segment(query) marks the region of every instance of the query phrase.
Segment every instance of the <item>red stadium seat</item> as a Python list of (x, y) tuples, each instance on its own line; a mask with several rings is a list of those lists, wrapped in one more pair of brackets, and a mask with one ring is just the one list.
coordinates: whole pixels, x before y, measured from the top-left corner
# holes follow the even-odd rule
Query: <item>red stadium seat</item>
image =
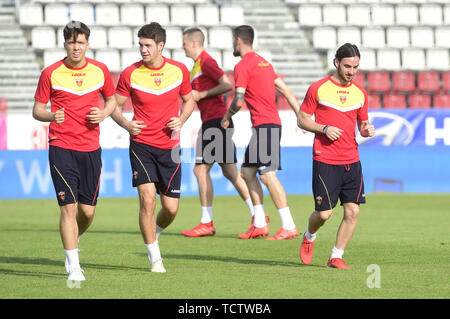
[(365, 82), (366, 78), (366, 74), (364, 72), (360, 71), (358, 71), (358, 72), (354, 78), (353, 81), (354, 82), (360, 86), (364, 88), (366, 87)]
[(380, 109), (381, 107), (381, 96), (378, 94), (368, 94), (368, 108), (371, 109)]
[(406, 97), (404, 94), (398, 93), (391, 93), (393, 92), (383, 95), (383, 104), (385, 109), (401, 109), (406, 108)]
[(414, 91), (416, 87), (415, 82), (415, 73), (411, 71), (400, 71), (396, 72), (393, 72), (392, 77), (392, 84), (393, 90), (397, 91), (408, 92)]
[(447, 72), (442, 72), (442, 89), (445, 91), (450, 92), (450, 71), (445, 71)]
[(419, 71), (417, 77), (417, 88), (422, 91), (435, 92), (440, 90), (440, 79), (439, 72), (435, 71)]
[(0, 113), (6, 113), (8, 108), (7, 104), (7, 99), (5, 98), (0, 97)]
[(382, 92), (386, 92), (390, 90), (391, 89), (390, 80), (390, 73), (386, 71), (374, 71), (369, 73), (368, 74), (368, 90), (371, 91)]
[(435, 93), (433, 97), (433, 107), (436, 108), (446, 108), (450, 109), (450, 93), (448, 92), (437, 92), (439, 93)]
[(416, 92), (408, 95), (408, 108), (421, 109), (426, 109), (431, 108), (431, 97), (429, 94), (418, 92)]

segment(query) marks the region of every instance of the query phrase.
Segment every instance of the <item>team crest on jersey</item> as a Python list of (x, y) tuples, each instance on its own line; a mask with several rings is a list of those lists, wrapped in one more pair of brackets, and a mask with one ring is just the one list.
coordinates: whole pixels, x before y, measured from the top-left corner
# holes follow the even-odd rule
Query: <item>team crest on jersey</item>
[(80, 87), (81, 87), (83, 83), (83, 79), (81, 78), (77, 78), (76, 81), (77, 86)]
[(317, 204), (320, 205), (321, 205), (323, 198), (321, 196), (317, 196), (316, 199)]
[(65, 201), (65, 192), (64, 191), (60, 191), (58, 194), (58, 197), (62, 200), (60, 201)]
[(159, 87), (161, 84), (161, 80), (162, 82), (161, 78), (155, 78), (154, 80), (155, 84)]
[(136, 180), (137, 180), (138, 176), (138, 172), (136, 171), (134, 171), (133, 174), (133, 179)]
[(343, 105), (346, 101), (347, 97), (342, 95), (338, 98), (340, 98), (340, 101)]

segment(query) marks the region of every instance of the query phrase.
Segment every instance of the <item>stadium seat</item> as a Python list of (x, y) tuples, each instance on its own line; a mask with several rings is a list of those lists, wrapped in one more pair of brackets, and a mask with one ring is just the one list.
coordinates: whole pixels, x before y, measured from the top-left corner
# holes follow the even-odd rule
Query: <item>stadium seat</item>
[(100, 49), (107, 48), (108, 44), (107, 43), (107, 32), (105, 28), (100, 26), (93, 26), (89, 28), (91, 31), (89, 39), (90, 47), (90, 48), (95, 49)]
[(213, 59), (215, 59), (220, 68), (223, 69), (222, 53), (221, 50), (215, 49), (211, 49), (207, 48), (206, 51), (207, 49), (208, 54), (210, 54)]
[(360, 48), (361, 42), (361, 36), (360, 29), (357, 27), (342, 27), (337, 30), (337, 37), (338, 45), (341, 45), (348, 42), (356, 45)]
[(381, 109), (381, 96), (378, 94), (368, 94), (368, 108), (371, 109)]
[(189, 71), (191, 70), (194, 64), (194, 61), (190, 58), (185, 55), (185, 51), (181, 49), (177, 49), (179, 50), (173, 50), (172, 53), (172, 59), (173, 59), (182, 63), (186, 66)]
[(170, 16), (169, 11), (170, 13), (169, 6), (168, 6), (164, 4), (150, 4), (152, 5), (148, 5), (145, 7), (146, 19), (146, 23), (157, 22), (161, 24), (162, 25), (166, 25), (170, 24)]
[(414, 4), (400, 4), (395, 7), (395, 19), (396, 17), (395, 23), (399, 25), (404, 25), (413, 26), (419, 24), (418, 13), (418, 6)]
[(390, 73), (386, 71), (373, 71), (368, 73), (367, 78), (367, 85), (369, 91), (374, 92), (386, 92), (390, 90), (391, 88)]
[(434, 32), (432, 28), (428, 27), (421, 26), (419, 27), (412, 27), (411, 30), (411, 45), (412, 47), (423, 48), (427, 48), (434, 47)]
[(419, 92), (415, 92), (413, 93), (408, 95), (408, 108), (417, 109), (426, 109), (431, 108), (431, 96), (428, 94), (423, 93)]
[(64, 46), (65, 41), (63, 32), (64, 28), (62, 25), (61, 27), (57, 28), (56, 35), (56, 47), (59, 48), (63, 48)]
[(111, 50), (105, 49), (107, 50), (97, 50), (95, 53), (95, 59), (105, 64), (111, 72), (120, 72), (122, 71), (120, 63), (120, 55), (118, 50)]
[(34, 27), (31, 31), (31, 41), (33, 48), (38, 49), (44, 49), (55, 48), (56, 46), (56, 36), (55, 29), (52, 27)]
[(298, 16), (299, 24), (302, 26), (321, 26), (322, 24), (322, 7), (319, 5), (314, 4), (314, 5), (309, 4), (307, 5), (300, 5), (298, 9)]
[(242, 6), (229, 4), (231, 5), (229, 5), (225, 4), (220, 7), (220, 23), (223, 25), (236, 26), (244, 24), (244, 11)]
[(412, 70), (424, 70), (426, 65), (425, 58), (425, 52), (423, 49), (409, 48), (404, 48), (401, 53), (402, 57), (402, 67), (403, 69)]
[(63, 4), (52, 3), (47, 5), (46, 5), (44, 9), (45, 23), (48, 25), (61, 26), (66, 25), (69, 21), (68, 9), (67, 5)]
[(443, 71), (448, 70), (450, 63), (449, 49), (432, 48), (428, 48), (426, 51), (426, 68), (432, 70), (441, 70)]
[(220, 24), (219, 15), (219, 10), (218, 6), (211, 4), (205, 4), (201, 5), (197, 5), (195, 9), (195, 19), (196, 25), (211, 26), (219, 25)]
[(394, 6), (388, 4), (384, 5), (383, 4), (379, 5), (374, 5), (371, 7), (372, 13), (372, 24), (375, 25), (386, 26), (390, 26), (394, 24), (395, 18), (394, 10)]
[(448, 5), (445, 5), (443, 10), (444, 12), (443, 17), (444, 15), (444, 21), (442, 22), (446, 25), (450, 25), (450, 4), (446, 4)]
[(111, 3), (101, 3), (96, 6), (96, 21), (97, 25), (114, 26), (118, 25), (120, 20), (119, 8), (117, 4)]
[(111, 27), (108, 31), (108, 46), (111, 48), (121, 49), (132, 48), (133, 46), (133, 38), (131, 29), (128, 27)]
[(353, 82), (354, 82), (360, 86), (364, 88), (366, 87), (365, 81), (366, 79), (366, 73), (362, 71), (358, 71), (356, 75), (353, 80)]
[(139, 61), (143, 59), (142, 58), (139, 52), (139, 50), (135, 49), (125, 49), (127, 50), (122, 50), (121, 55), (121, 68), (122, 70), (134, 63)]
[(92, 4), (88, 3), (73, 3), (69, 5), (69, 15), (71, 20), (77, 21), (81, 21), (86, 24), (90, 27), (94, 22), (95, 21), (94, 16), (94, 8)]
[(450, 109), (450, 93), (440, 92), (433, 94), (433, 108), (445, 108)]
[(376, 70), (377, 67), (376, 62), (376, 55), (375, 50), (371, 49), (360, 49), (360, 54), (361, 56), (359, 69), (365, 70), (368, 71)]
[(435, 47), (450, 48), (450, 26), (439, 26), (435, 28)]
[(417, 88), (422, 91), (433, 92), (439, 91), (440, 87), (440, 79), (439, 72), (435, 71), (422, 71), (417, 73)]
[(224, 71), (229, 72), (227, 71), (232, 71), (234, 70), (234, 66), (240, 61), (240, 58), (238, 57), (234, 57), (232, 51), (226, 50), (224, 50), (223, 52), (222, 50), (223, 69)]
[(193, 5), (189, 4), (185, 5), (181, 5), (176, 4), (178, 5), (173, 5), (170, 7), (171, 19), (171, 24), (173, 25), (186, 26), (190, 26), (194, 25), (194, 9)]
[(43, 9), (40, 3), (27, 3), (21, 5), (19, 11), (19, 20), (21, 25), (34, 26), (39, 26), (43, 24), (44, 18)]
[(336, 47), (337, 36), (336, 35), (336, 29), (333, 27), (329, 27), (325, 26), (323, 27), (315, 27), (312, 32), (312, 37), (313, 47), (319, 49), (335, 49)]
[(391, 26), (393, 27), (387, 27), (386, 32), (386, 43), (388, 47), (397, 48), (405, 48), (410, 46), (410, 35), (409, 28), (405, 27), (395, 26)]
[(414, 91), (416, 87), (415, 80), (415, 73), (411, 71), (398, 71), (392, 73), (392, 89), (396, 91), (406, 92), (410, 92)]
[(447, 72), (442, 72), (442, 88), (445, 92), (450, 93), (450, 71), (445, 71)]
[(66, 57), (66, 51), (63, 49), (48, 49), (43, 52), (43, 60), (44, 68), (49, 66), (54, 63)]
[(419, 9), (419, 16), (420, 24), (423, 25), (440, 25), (443, 23), (443, 19), (442, 8), (439, 4), (422, 4)]
[(354, 4), (356, 5), (349, 5), (347, 8), (347, 25), (362, 26), (366, 26), (370, 20), (370, 6), (364, 5), (360, 5)]
[(144, 9), (142, 5), (137, 3), (131, 3), (127, 4), (121, 5), (120, 10), (120, 15), (121, 23), (122, 25), (135, 26), (141, 26), (145, 24)]
[(166, 41), (165, 48), (170, 49), (181, 49), (182, 47), (183, 36), (183, 32), (181, 28), (176, 26), (166, 27)]
[(339, 26), (346, 25), (346, 10), (344, 5), (336, 4), (331, 4), (329, 5), (325, 4), (322, 8), (323, 20), (322, 22), (324, 26), (325, 25)]
[(384, 109), (402, 109), (406, 108), (406, 97), (404, 94), (389, 92), (391, 93), (385, 94), (383, 96), (383, 105)]
[(232, 47), (232, 32), (230, 28), (222, 26), (217, 26), (219, 27), (211, 27), (209, 30), (209, 46), (213, 48), (220, 49), (228, 49)]
[(400, 53), (398, 49), (391, 49), (385, 48), (387, 49), (378, 49), (377, 54), (377, 67), (382, 70), (397, 70), (401, 69), (400, 58)]
[(381, 48), (385, 47), (385, 32), (383, 28), (381, 27), (364, 27), (362, 30), (362, 46), (366, 48)]

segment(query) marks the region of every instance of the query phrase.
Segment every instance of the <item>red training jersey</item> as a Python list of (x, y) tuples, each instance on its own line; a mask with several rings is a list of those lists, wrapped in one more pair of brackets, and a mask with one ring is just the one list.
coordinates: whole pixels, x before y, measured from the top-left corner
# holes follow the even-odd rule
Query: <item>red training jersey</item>
[(281, 121), (277, 110), (275, 93), (276, 93), (274, 82), (278, 77), (274, 70), (272, 65), (256, 53), (252, 51), (244, 55), (239, 63), (237, 63), (234, 69), (235, 87), (241, 87), (246, 89), (245, 100), (250, 112), (253, 127), (264, 124), (276, 124), (281, 125)]
[(334, 126), (343, 130), (342, 134), (337, 140), (333, 141), (327, 138), (325, 134), (315, 134), (313, 149), (313, 159), (324, 163), (336, 165), (349, 164), (359, 161), (358, 145), (356, 141), (355, 129), (357, 120), (364, 121), (368, 120), (367, 92), (363, 88), (354, 82), (351, 82), (345, 86), (333, 81), (331, 75), (312, 84), (309, 88), (302, 104), (300, 110), (308, 114), (315, 115), (315, 122), (319, 124)]
[[(225, 74), (223, 70), (222, 71), (216, 62), (204, 49), (196, 60), (190, 74), (192, 89), (199, 91), (203, 91), (208, 90), (218, 85), (220, 78)], [(200, 111), (202, 122), (223, 117), (227, 110), (222, 94), (216, 96), (202, 99), (196, 103)]]
[(99, 93), (106, 97), (114, 96), (114, 86), (108, 69), (104, 64), (86, 57), (86, 64), (80, 68), (72, 68), (65, 63), (63, 59), (51, 65), (44, 69), (40, 77), (34, 98), (39, 102), (47, 104), (50, 99), (51, 105), (51, 112), (55, 112), (60, 109), (65, 108), (65, 117), (64, 122), (59, 124), (51, 122), (49, 128), (49, 144), (63, 148), (78, 151), (89, 152), (100, 148), (99, 139), (100, 132), (98, 124), (92, 124), (88, 121), (87, 116), (91, 111), (91, 107), (99, 107)]
[(135, 136), (131, 135), (129, 139), (162, 149), (170, 149), (179, 144), (180, 139), (179, 132), (173, 132), (166, 126), (170, 122), (170, 118), (179, 116), (181, 105), (179, 99), (179, 95), (183, 96), (191, 92), (189, 72), (184, 64), (163, 57), (164, 61), (162, 65), (158, 68), (151, 68), (145, 64), (142, 60), (133, 64), (125, 69), (121, 74), (116, 89), (116, 93), (126, 97), (131, 97), (134, 113), (133, 120), (143, 121), (146, 126), (139, 135)]

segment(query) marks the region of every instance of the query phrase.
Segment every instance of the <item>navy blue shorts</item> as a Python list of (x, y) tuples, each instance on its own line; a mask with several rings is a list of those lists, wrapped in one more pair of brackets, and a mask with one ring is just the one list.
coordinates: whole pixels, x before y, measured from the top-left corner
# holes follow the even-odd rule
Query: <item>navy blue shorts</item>
[(253, 133), (248, 146), (247, 146), (242, 167), (257, 167), (259, 173), (264, 174), (271, 171), (281, 170), (280, 153), (281, 126), (276, 124), (263, 124), (252, 128)]
[(158, 193), (169, 197), (178, 198), (180, 197), (181, 180), (181, 162), (180, 158), (181, 154), (181, 150), (179, 146), (172, 149), (161, 149), (145, 144), (133, 141), (130, 141), (129, 153), (132, 172), (132, 183), (133, 187), (147, 183), (155, 183), (156, 188)]
[(97, 201), (100, 183), (100, 179), (102, 166), (101, 153), (101, 148), (90, 152), (81, 152), (62, 148), (50, 145), (49, 148), (49, 157), (50, 171), (59, 205), (62, 206), (78, 202), (88, 205), (95, 206)]
[(232, 139), (232, 137), (234, 130), (234, 125), (231, 119), (229, 126), (226, 130), (221, 127), (221, 118), (206, 121), (203, 123), (197, 139), (196, 150), (196, 157), (195, 164), (213, 164), (214, 162), (221, 163), (235, 163), (237, 162), (235, 145)]
[(312, 180), (313, 194), (315, 202), (315, 207), (316, 211), (323, 211), (333, 209), (336, 205), (339, 198), (341, 203), (341, 204), (353, 202), (358, 204), (365, 203), (365, 199), (364, 186), (361, 163), (359, 161), (351, 164), (341, 165), (333, 165), (320, 162), (313, 160), (313, 175)]

